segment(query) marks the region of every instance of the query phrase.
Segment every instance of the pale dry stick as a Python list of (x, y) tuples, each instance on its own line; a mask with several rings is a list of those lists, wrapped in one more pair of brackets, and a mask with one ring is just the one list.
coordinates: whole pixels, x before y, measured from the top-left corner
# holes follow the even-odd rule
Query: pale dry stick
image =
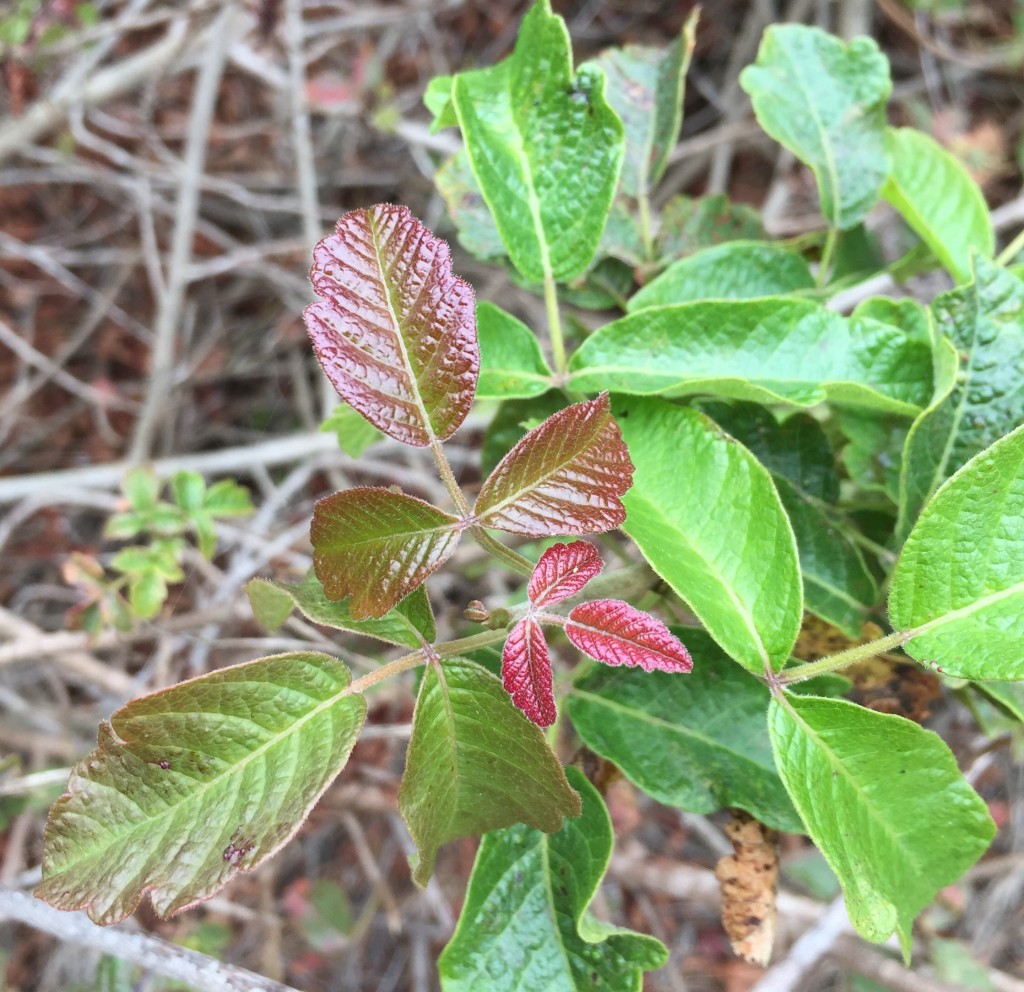
[(204, 954), (167, 942), (156, 936), (130, 931), (122, 926), (100, 926), (91, 922), (84, 913), (57, 910), (21, 891), (4, 887), (0, 891), (0, 922), (24, 924), (52, 935), (63, 941), (105, 953), (140, 966), (162, 977), (177, 980), (204, 992), (298, 992), (293, 988), (233, 965), (223, 963)]
[(129, 456), (131, 462), (140, 463), (149, 456), (157, 428), (171, 394), (178, 323), (188, 283), (188, 271), (199, 204), (199, 178), (204, 168), (206, 148), (220, 82), (224, 69), (229, 38), (236, 29), (234, 0), (227, 0), (212, 24), (210, 42), (198, 72), (191, 108), (189, 132), (186, 143), (165, 291), (160, 300), (156, 318), (149, 384), (142, 411), (136, 423)]
[(188, 40), (188, 16), (183, 16), (171, 22), (165, 35), (157, 42), (135, 55), (98, 72), (84, 80), (75, 79), (74, 85), (60, 85), (47, 98), (36, 101), (23, 116), (0, 123), (0, 162), (41, 140), (52, 130), (61, 124), (71, 107), (78, 103), (95, 104), (119, 95), (150, 79), (171, 63)]
[(351, 812), (346, 811), (342, 815), (342, 821), (351, 839), (361, 866), (368, 880), (377, 890), (380, 903), (384, 910), (387, 927), (391, 934), (398, 934), (402, 928), (401, 914), (396, 900), (389, 886), (386, 878), (376, 861), (361, 825)]

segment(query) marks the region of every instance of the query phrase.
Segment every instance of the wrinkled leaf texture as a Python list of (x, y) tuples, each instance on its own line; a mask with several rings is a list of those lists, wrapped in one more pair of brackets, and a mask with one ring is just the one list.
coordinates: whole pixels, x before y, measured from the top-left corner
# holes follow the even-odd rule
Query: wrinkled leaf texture
[(591, 543), (582, 540), (569, 543), (556, 544), (544, 551), (533, 570), (528, 583), (528, 597), (533, 606), (538, 607), (553, 605), (580, 592), (587, 583), (601, 572), (603, 565), (599, 552)]
[(688, 651), (660, 621), (622, 601), (605, 599), (586, 602), (575, 607), (569, 614), (565, 627), (565, 633), (574, 646), (596, 660), (611, 666), (639, 667), (648, 672), (656, 671), (685, 673), (691, 671), (693, 664)]

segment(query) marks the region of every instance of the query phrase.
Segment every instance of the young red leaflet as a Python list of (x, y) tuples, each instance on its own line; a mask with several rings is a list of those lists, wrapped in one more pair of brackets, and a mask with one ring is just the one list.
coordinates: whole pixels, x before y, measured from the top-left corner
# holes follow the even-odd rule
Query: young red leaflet
[(580, 604), (571, 611), (565, 625), (566, 635), (575, 646), (588, 655), (606, 664), (616, 666), (623, 665), (640, 667), (646, 671), (689, 672), (692, 668), (692, 661), (686, 649), (671, 633), (666, 626), (652, 616), (618, 600), (597, 600)]
[(538, 726), (545, 727), (553, 723), (556, 716), (555, 702), (552, 688), (552, 677), (549, 653), (541, 628), (533, 619), (527, 618), (516, 624), (505, 643), (502, 658), (502, 677), (504, 686), (515, 704)]
[(542, 554), (535, 567), (528, 584), (528, 596), (533, 606), (538, 607), (553, 605), (577, 593), (603, 569), (603, 563), (597, 549), (589, 543), (581, 540), (566, 544), (554, 545)]

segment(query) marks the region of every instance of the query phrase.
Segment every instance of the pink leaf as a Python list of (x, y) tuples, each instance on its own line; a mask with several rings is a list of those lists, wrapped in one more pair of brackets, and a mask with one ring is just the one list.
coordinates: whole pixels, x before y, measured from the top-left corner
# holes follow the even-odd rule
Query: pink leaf
[(597, 660), (612, 666), (638, 666), (646, 671), (689, 672), (692, 668), (692, 661), (687, 650), (660, 621), (622, 601), (614, 600), (594, 600), (582, 604), (571, 610), (565, 625), (565, 632), (571, 642), (580, 650)]
[(320, 364), (342, 398), (385, 434), (410, 445), (423, 446), (452, 435), (466, 417), (475, 393), (480, 368), (472, 287), (452, 273), (449, 247), (424, 227), (404, 206), (382, 204), (344, 214), (336, 224), (336, 233), (315, 245), (311, 281), (320, 301), (309, 306), (303, 315)]
[(533, 606), (538, 607), (553, 605), (577, 593), (602, 570), (603, 563), (597, 549), (587, 541), (576, 541), (571, 543), (554, 545), (543, 553), (533, 571), (528, 584), (528, 596)]
[(310, 532), (314, 553), (314, 570), (329, 600), (339, 600), (350, 595), (349, 612), (354, 619), (379, 618), (415, 589), (452, 554), (460, 536), (460, 520), (419, 499), (383, 488), (365, 487), (336, 492), (316, 503)]
[(626, 517), (621, 497), (630, 488), (634, 469), (620, 431), (611, 415), (607, 393), (593, 400), (578, 403), (554, 414), (539, 426), (525, 435), (505, 457), (483, 484), (475, 506), (475, 513), (485, 526), (530, 536), (541, 536), (603, 532), (620, 526)]
[(516, 624), (505, 643), (502, 659), (502, 676), (504, 686), (516, 706), (522, 710), (530, 720), (542, 728), (554, 723), (556, 712), (552, 684), (552, 675), (548, 649), (540, 626), (532, 619), (526, 618)]

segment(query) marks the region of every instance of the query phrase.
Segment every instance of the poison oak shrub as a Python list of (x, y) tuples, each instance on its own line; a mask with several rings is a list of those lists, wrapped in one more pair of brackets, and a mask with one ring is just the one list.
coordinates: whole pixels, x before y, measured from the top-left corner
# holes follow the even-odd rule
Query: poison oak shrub
[[(459, 127), (466, 144), (437, 174), (463, 245), (544, 294), (551, 365), (532, 329), (474, 293), (452, 270), (448, 248), (399, 205), (351, 211), (315, 250), (307, 323), (320, 364), (346, 404), (328, 424), (359, 451), (379, 433), (431, 451), (452, 503), (445, 509), (390, 488), (352, 488), (319, 501), (311, 525), (315, 569), (299, 584), (254, 579), (248, 590), (257, 616), (272, 630), (295, 608), (317, 623), (374, 637), (407, 653), (354, 682), (341, 661), (313, 651), (280, 655), (212, 673), (130, 703), (112, 716), (50, 815), (40, 897), (108, 923), (130, 913), (146, 890), (161, 915), (193, 905), (285, 844), (348, 758), (366, 714), (365, 691), (383, 678), (423, 665), (399, 805), (418, 848), (415, 880), (428, 881), (439, 846), (458, 836), (484, 834), (457, 931), (439, 961), (445, 989), (525, 990), (540, 987), (634, 989), (667, 955), (658, 940), (601, 924), (586, 912), (609, 860), (613, 836), (601, 796), (575, 768), (564, 769), (541, 729), (571, 720), (572, 733), (658, 801), (703, 814), (728, 806), (747, 813), (736, 830), (762, 850), (778, 830), (808, 833), (841, 881), (854, 927), (872, 942), (896, 934), (909, 957), (914, 917), (985, 852), (996, 827), (942, 739), (908, 719), (855, 705), (833, 671), (889, 651), (962, 681), (1020, 719), (1024, 709), (1024, 551), (1024, 284), (997, 258), (985, 201), (960, 165), (926, 135), (887, 126), (888, 63), (869, 38), (847, 44), (806, 26), (772, 26), (742, 80), (762, 127), (815, 173), (826, 228), (807, 254), (764, 239), (756, 213), (720, 198), (672, 198), (657, 217), (649, 204), (678, 133), (695, 18), (667, 49), (616, 48), (574, 72), (566, 27), (542, 0), (526, 14), (514, 52), (497, 66), (433, 80), (426, 97), (437, 127)], [(957, 284), (929, 306), (875, 297), (844, 317), (822, 301), (885, 267), (863, 220), (880, 198), (890, 202), (921, 240), (915, 263), (945, 267)], [(467, 537), (528, 581), (519, 604), (472, 604), (467, 616), (485, 627), (439, 644), (425, 584)], [(486, 478), (473, 501), (457, 485), (443, 450), (477, 398), (500, 401), (482, 453)], [(852, 646), (805, 665), (791, 657), (806, 615), (827, 623)], [(559, 300), (624, 312), (579, 341), (563, 335)], [(644, 559), (604, 574), (593, 536), (621, 527)], [(700, 628), (671, 628), (625, 601), (638, 595), (699, 618)], [(561, 633), (586, 658), (568, 676), (553, 669), (547, 637)], [(551, 540), (535, 565), (495, 537), (493, 531)], [(503, 645), (499, 674), (488, 671), (485, 647)], [(890, 629), (863, 643), (869, 616)]]

